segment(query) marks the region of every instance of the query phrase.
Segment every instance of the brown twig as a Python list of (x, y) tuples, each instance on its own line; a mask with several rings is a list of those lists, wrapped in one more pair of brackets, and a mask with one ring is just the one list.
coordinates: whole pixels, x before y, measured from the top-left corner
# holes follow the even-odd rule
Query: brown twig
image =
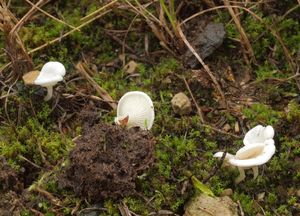
[(245, 215), (242, 208), (240, 201), (239, 200), (237, 201), (240, 212), (240, 215), (243, 216)]
[(192, 99), (196, 107), (197, 111), (198, 114), (200, 119), (201, 123), (204, 123), (203, 113), (200, 107), (197, 103), (189, 86), (185, 78), (182, 78), (185, 84), (186, 88), (187, 88)]
[(134, 53), (135, 53), (134, 49), (133, 49), (129, 46), (123, 41), (116, 36), (107, 31), (103, 30), (105, 31), (103, 32), (109, 36), (123, 47), (127, 49), (129, 52)]
[(108, 103), (111, 107), (111, 108), (115, 110), (117, 107), (116, 103), (115, 102), (105, 89), (104, 89), (97, 84), (90, 76), (87, 71), (86, 72), (87, 67), (84, 63), (80, 62), (78, 64), (77, 62), (76, 68), (80, 73), (93, 87), (98, 93), (102, 99)]
[(82, 215), (83, 212), (96, 211), (103, 211), (107, 212), (109, 210), (105, 208), (96, 208), (90, 207), (92, 208), (87, 208), (83, 209), (77, 213), (79, 214), (77, 215)]
[(180, 26), (178, 24), (178, 31), (181, 38), (186, 45), (197, 59), (203, 67), (210, 77), (218, 91), (222, 100), (221, 102), (223, 107), (224, 106), (227, 107), (227, 103), (223, 92), (217, 80), (213, 74), (208, 66), (209, 65), (206, 65), (202, 59), (192, 46), (188, 41), (182, 31)]
[(119, 212), (120, 212), (122, 216), (132, 216), (132, 214), (131, 214), (129, 209), (127, 205), (126, 205), (124, 201), (122, 201), (118, 206)]
[(23, 160), (24, 160), (33, 166), (37, 168), (42, 170), (43, 168), (33, 162), (21, 155), (18, 156), (18, 157)]
[(45, 190), (37, 186), (35, 186), (31, 188), (31, 192), (32, 191), (36, 192), (42, 195), (46, 198), (53, 204), (57, 206), (62, 207), (61, 203), (60, 205), (60, 200), (52, 195), (52, 194)]
[(213, 126), (206, 124), (200, 124), (200, 126), (210, 129), (221, 134), (228, 135), (228, 136), (232, 136), (232, 137), (240, 139), (241, 137), (237, 135), (224, 131)]

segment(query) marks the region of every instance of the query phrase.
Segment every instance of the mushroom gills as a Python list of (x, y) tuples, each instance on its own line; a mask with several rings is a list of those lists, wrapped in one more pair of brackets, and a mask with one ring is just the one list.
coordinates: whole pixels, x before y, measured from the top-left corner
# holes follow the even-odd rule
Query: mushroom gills
[(235, 159), (244, 160), (256, 157), (262, 154), (265, 146), (263, 143), (257, 143), (259, 144), (254, 144), (245, 146), (236, 152)]

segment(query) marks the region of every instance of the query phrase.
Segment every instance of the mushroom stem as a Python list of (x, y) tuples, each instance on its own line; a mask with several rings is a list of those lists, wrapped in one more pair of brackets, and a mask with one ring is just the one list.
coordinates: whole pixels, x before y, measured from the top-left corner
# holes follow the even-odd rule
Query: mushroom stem
[(53, 86), (46, 86), (47, 90), (47, 94), (44, 98), (44, 101), (47, 101), (51, 99), (53, 94)]
[(253, 179), (256, 179), (259, 173), (258, 166), (254, 166), (256, 167), (252, 167), (253, 173)]
[(238, 167), (239, 172), (240, 174), (235, 180), (235, 184), (237, 184), (244, 180), (246, 176), (245, 177), (245, 172), (243, 168), (242, 167)]

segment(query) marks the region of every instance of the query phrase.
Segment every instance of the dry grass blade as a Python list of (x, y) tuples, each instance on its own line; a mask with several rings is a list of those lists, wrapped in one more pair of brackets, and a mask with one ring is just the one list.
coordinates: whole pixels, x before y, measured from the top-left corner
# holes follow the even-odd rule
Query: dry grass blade
[[(174, 54), (170, 48), (168, 46), (169, 43), (166, 36), (165, 36), (163, 31), (162, 30), (159, 26), (166, 27), (164, 24), (151, 13), (145, 8), (149, 5), (147, 5), (145, 6), (138, 3), (138, 1), (136, 1), (136, 2), (138, 6), (136, 7), (131, 3), (127, 0), (124, 1), (133, 9), (134, 13), (135, 11), (138, 15), (139, 14), (144, 17), (148, 25), (157, 38), (160, 40), (160, 44), (171, 53)], [(168, 32), (167, 29), (166, 32)], [(172, 35), (169, 36), (172, 37)]]
[(115, 0), (107, 4), (93, 12), (82, 18), (79, 20), (84, 21), (90, 19), (92, 17), (93, 17), (100, 12), (105, 9), (112, 6), (119, 1), (117, 0)]
[(242, 45), (246, 48), (247, 52), (247, 53), (254, 62), (255, 62), (255, 58), (253, 50), (249, 40), (240, 22), (240, 21), (235, 13), (228, 0), (224, 0), (224, 5), (228, 7), (228, 10), (233, 19), (238, 30), (241, 36), (242, 42), (243, 42)]
[(132, 216), (132, 214), (131, 214), (129, 209), (127, 205), (122, 201), (118, 206), (119, 212), (120, 212), (122, 216)]
[(75, 29), (75, 27), (55, 17), (50, 14), (34, 4), (30, 1), (28, 0), (25, 1), (30, 4), (30, 5), (38, 10), (47, 16), (57, 21), (58, 22), (63, 24), (73, 29)]
[(181, 38), (186, 45), (193, 54), (197, 59), (199, 62), (203, 67), (210, 77), (218, 91), (220, 95), (222, 102), (221, 100), (221, 105), (225, 107), (227, 107), (227, 103), (223, 92), (217, 80), (213, 74), (208, 66), (209, 65), (206, 65), (202, 59), (192, 46), (188, 41), (182, 31), (179, 25), (178, 26), (178, 31), (181, 37)]
[(42, 49), (52, 44), (61, 40), (61, 39), (66, 37), (76, 31), (79, 30), (90, 23), (103, 16), (111, 11), (112, 10), (110, 10), (103, 12), (104, 13), (98, 15), (87, 21), (83, 23), (74, 29), (73, 29), (68, 32), (67, 32), (61, 36), (54, 39), (40, 46), (33, 49), (28, 52), (30, 54)]
[(51, 193), (37, 186), (35, 186), (31, 188), (31, 190), (36, 192), (40, 194), (49, 200), (52, 204), (57, 206), (62, 207), (60, 200), (52, 195)]
[(203, 113), (200, 107), (197, 103), (188, 84), (185, 78), (182, 78), (185, 84), (187, 89), (188, 89), (189, 92), (196, 107), (197, 111), (198, 114), (200, 119), (201, 123), (204, 123)]
[(11, 64), (13, 71), (11, 79), (18, 79), (19, 76), (33, 69), (33, 64), (31, 59), (26, 51), (22, 41), (16, 32), (12, 33), (12, 29), (16, 28), (14, 22), (16, 19), (10, 11), (7, 6), (3, 1), (1, 1), (0, 10), (0, 18), (2, 22), (2, 29), (4, 34), (5, 44), (5, 51), (7, 55), (11, 62)]
[(80, 73), (93, 87), (98, 93), (103, 100), (108, 103), (111, 107), (111, 108), (115, 110), (117, 107), (116, 103), (114, 101), (110, 95), (108, 94), (106, 90), (105, 90), (96, 83), (90, 76), (86, 70), (87, 70), (87, 66), (80, 62), (78, 64), (77, 62), (76, 68)]
[(18, 22), (11, 31), (10, 34), (12, 35), (19, 31), (20, 29), (24, 24), (32, 15), (37, 9), (38, 7), (47, 3), (49, 1), (44, 0), (40, 0), (34, 5), (37, 7), (32, 7)]

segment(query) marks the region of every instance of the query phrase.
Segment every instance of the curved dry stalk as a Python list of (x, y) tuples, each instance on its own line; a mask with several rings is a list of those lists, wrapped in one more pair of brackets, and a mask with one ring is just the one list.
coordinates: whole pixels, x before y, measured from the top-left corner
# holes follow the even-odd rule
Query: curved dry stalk
[(227, 6), (228, 6), (228, 10), (233, 19), (238, 30), (241, 36), (242, 41), (243, 41), (242, 45), (246, 48), (246, 55), (247, 57), (247, 53), (256, 63), (254, 52), (249, 40), (241, 24), (239, 19), (238, 18), (236, 14), (232, 8), (228, 0), (224, 0), (224, 5)]
[[(295, 65), (296, 65), (291, 56), (289, 52), (281, 38), (278, 32), (269, 27), (270, 26), (265, 25), (262, 18), (247, 8), (241, 6), (233, 5), (231, 6), (228, 7), (232, 8), (238, 8), (244, 10), (254, 17), (256, 19), (262, 23), (270, 32), (278, 41), (282, 48), (284, 52), (286, 59), (287, 60), (292, 71), (295, 71)], [(194, 14), (181, 22), (179, 25), (180, 26), (194, 18), (201, 15), (205, 14), (205, 13), (221, 9), (229, 8), (227, 7), (229, 6), (215, 6), (217, 7), (207, 9)]]
[(204, 61), (202, 59), (189, 42), (186, 38), (182, 31), (180, 26), (178, 25), (177, 27), (179, 34), (180, 35), (182, 40), (193, 54), (197, 59), (199, 62), (203, 67), (210, 77), (218, 91), (221, 97), (222, 102), (221, 100), (223, 106), (227, 107), (227, 103), (225, 97), (225, 96), (217, 80), (211, 71), (208, 65), (206, 65)]
[(204, 123), (204, 120), (203, 113), (200, 107), (197, 103), (194, 97), (194, 95), (193, 95), (191, 90), (185, 78), (184, 77), (182, 78), (186, 86), (186, 87), (188, 90), (195, 105), (197, 110), (197, 112), (199, 116), (201, 123)]
[(83, 63), (79, 62), (78, 64), (77, 62), (76, 68), (80, 73), (93, 87), (98, 93), (103, 100), (108, 103), (113, 110), (116, 110), (117, 106), (116, 103), (108, 93), (108, 92), (97, 84), (90, 76), (86, 70), (87, 68)]

